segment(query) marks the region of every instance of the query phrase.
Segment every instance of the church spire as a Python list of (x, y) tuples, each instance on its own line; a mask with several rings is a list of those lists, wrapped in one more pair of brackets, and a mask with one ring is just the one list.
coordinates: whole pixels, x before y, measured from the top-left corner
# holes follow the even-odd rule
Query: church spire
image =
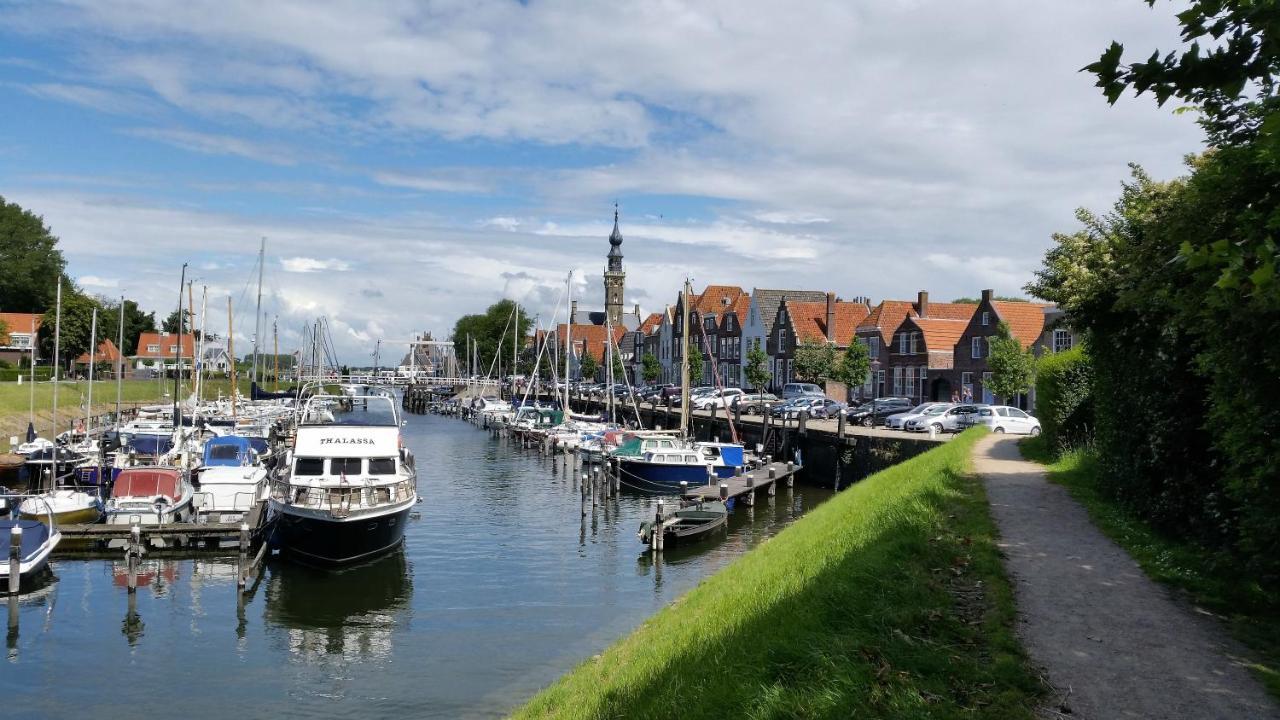
[(619, 211), (615, 202), (614, 226), (609, 241), (611, 246), (607, 256), (607, 267), (604, 277), (604, 281), (606, 293), (606, 315), (610, 323), (616, 325), (620, 324), (622, 319), (623, 296), (625, 284), (625, 274), (622, 263), (623, 257), (621, 249), (623, 238), (619, 228)]

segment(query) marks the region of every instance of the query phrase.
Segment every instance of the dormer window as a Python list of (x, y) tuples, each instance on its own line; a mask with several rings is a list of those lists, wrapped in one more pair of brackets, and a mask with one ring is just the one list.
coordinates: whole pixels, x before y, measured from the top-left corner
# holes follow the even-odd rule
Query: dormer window
[(160, 349), (159, 344), (147, 344), (147, 353), (158, 353)]

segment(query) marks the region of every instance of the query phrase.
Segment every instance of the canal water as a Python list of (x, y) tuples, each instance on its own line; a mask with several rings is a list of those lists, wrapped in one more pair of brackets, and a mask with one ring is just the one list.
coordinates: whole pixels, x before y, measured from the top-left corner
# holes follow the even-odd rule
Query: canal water
[(561, 457), (540, 456), (454, 418), (408, 415), (404, 439), (417, 455), (422, 502), (401, 552), (343, 572), (322, 572), (279, 561), (269, 562), (253, 595), (237, 602), (235, 559), (144, 559), (138, 592), (130, 600), (123, 563), (109, 560), (55, 560), (53, 581), (18, 602), (16, 633), (11, 616), (0, 680), (5, 717), (139, 716), (244, 717), (460, 718), (502, 716), (581, 661), (599, 652), (685, 591), (829, 496), (831, 491), (802, 485), (734, 511), (724, 535), (688, 548), (670, 550), (655, 564), (636, 538), (636, 527), (652, 510), (653, 497), (625, 493), (581, 518), (577, 473)]

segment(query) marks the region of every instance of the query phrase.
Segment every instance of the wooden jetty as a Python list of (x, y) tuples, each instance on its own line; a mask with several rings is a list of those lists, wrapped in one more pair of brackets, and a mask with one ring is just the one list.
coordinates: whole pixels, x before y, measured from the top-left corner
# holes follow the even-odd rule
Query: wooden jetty
[(730, 479), (716, 478), (718, 483), (713, 481), (708, 484), (683, 488), (681, 494), (683, 498), (693, 500), (727, 500), (741, 498), (744, 504), (753, 506), (756, 492), (763, 491), (771, 496), (775, 494), (778, 483), (783, 483), (788, 487), (793, 486), (795, 475), (802, 468), (792, 462), (782, 462), (770, 461), (753, 468), (744, 470)]

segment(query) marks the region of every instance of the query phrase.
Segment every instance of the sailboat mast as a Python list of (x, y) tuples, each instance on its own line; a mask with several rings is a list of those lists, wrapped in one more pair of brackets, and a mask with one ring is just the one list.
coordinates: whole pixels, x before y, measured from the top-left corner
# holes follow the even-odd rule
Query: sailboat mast
[(278, 319), (273, 316), (273, 361), (274, 365), (273, 369), (274, 389), (277, 393), (279, 390), (279, 368), (278, 335)]
[(230, 364), (229, 370), (231, 383), (231, 410), (233, 420), (236, 419), (237, 409), (237, 395), (236, 358), (234, 352), (234, 337), (232, 303), (232, 298), (228, 295), (227, 302), (228, 326), (228, 353)]
[(86, 404), (85, 437), (87, 441), (91, 428), (91, 422), (93, 402), (93, 388), (95, 359), (97, 347), (97, 338), (96, 334), (97, 326), (97, 307), (92, 310), (90, 346), (89, 352), (88, 395)]
[(681, 354), (681, 434), (687, 437), (689, 421), (689, 364), (690, 338), (689, 319), (690, 315), (689, 306), (691, 299), (691, 287), (689, 282), (686, 278), (683, 291), (681, 324), (683, 348)]
[(202, 402), (204, 385), (203, 379), (206, 371), (204, 360), (205, 352), (205, 342), (207, 335), (207, 285), (202, 287), (202, 309), (200, 319), (200, 336), (197, 353), (195, 384), (195, 393), (197, 405)]
[(122, 380), (124, 365), (124, 355), (123, 351), (124, 339), (124, 321), (126, 300), (122, 295), (120, 303), (119, 323), (117, 352), (119, 356), (116, 367), (116, 386), (115, 423), (116, 429), (119, 429), (122, 397)]
[(570, 411), (570, 357), (572, 353), (571, 337), (572, 331), (573, 317), (571, 296), (573, 271), (570, 270), (566, 283), (566, 307), (569, 308), (567, 315), (565, 346), (565, 401), (563, 410), (568, 418)]
[(37, 338), (37, 322), (33, 314), (31, 322), (31, 338), (30, 355), (29, 359), (30, 363), (30, 387), (29, 426), (34, 427), (35, 374), (35, 358), (38, 347)]
[(181, 374), (182, 341), (184, 322), (182, 301), (183, 289), (186, 284), (185, 273), (188, 264), (184, 262), (181, 273), (176, 316), (178, 336), (174, 354), (175, 358), (175, 369), (173, 395), (172, 417), (175, 430), (181, 426), (181, 420), (178, 397)]
[(255, 383), (259, 381), (259, 345), (263, 275), (266, 237), (262, 237), (258, 262), (259, 273), (255, 314), (255, 323), (253, 353), (253, 360), (252, 379)]
[(515, 302), (515, 319), (513, 331), (513, 344), (511, 373), (512, 379), (512, 389), (511, 391), (513, 399), (515, 394), (515, 377), (517, 373), (520, 333), (519, 329), (520, 309), (518, 301)]
[(55, 321), (54, 356), (52, 379), (53, 383), (52, 438), (56, 443), (58, 420), (58, 393), (59, 385), (58, 380), (60, 360), (59, 350), (60, 340), (61, 308), (61, 294), (62, 276), (59, 272), (57, 283)]

